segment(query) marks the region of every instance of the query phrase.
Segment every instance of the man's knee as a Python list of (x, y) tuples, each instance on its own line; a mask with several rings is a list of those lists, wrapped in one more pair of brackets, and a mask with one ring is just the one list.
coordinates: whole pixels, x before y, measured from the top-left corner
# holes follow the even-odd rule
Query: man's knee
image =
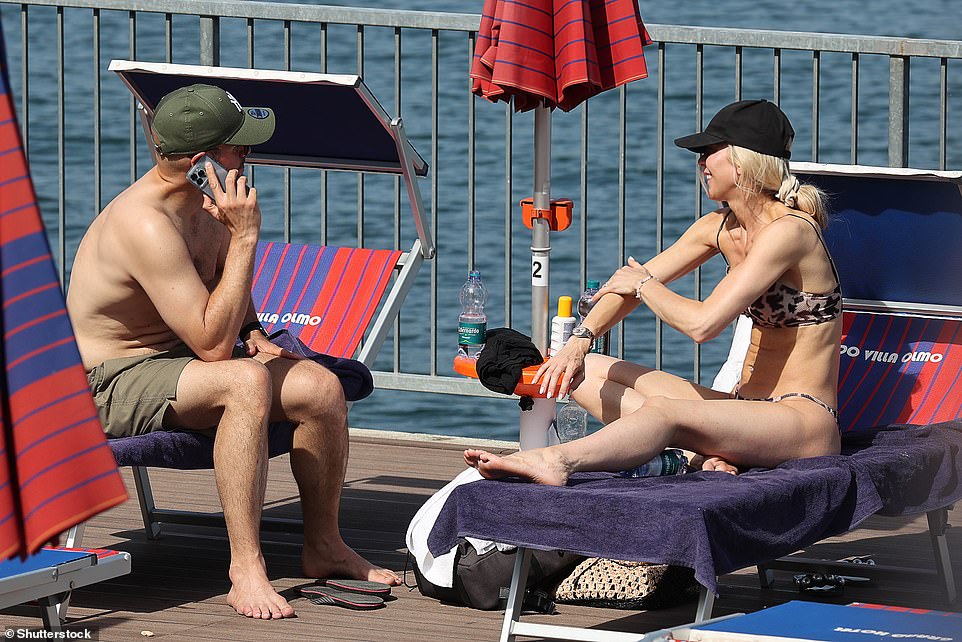
[(271, 375), (268, 369), (262, 364), (252, 359), (236, 359), (225, 363), (227, 376), (222, 383), (225, 396), (225, 405), (238, 404), (250, 404), (265, 412), (270, 409), (272, 384)]
[(318, 413), (346, 413), (346, 403), (343, 388), (337, 376), (329, 370), (312, 362), (305, 361), (302, 368), (293, 369), (285, 384), (290, 386), (295, 395), (299, 405), (306, 406)]

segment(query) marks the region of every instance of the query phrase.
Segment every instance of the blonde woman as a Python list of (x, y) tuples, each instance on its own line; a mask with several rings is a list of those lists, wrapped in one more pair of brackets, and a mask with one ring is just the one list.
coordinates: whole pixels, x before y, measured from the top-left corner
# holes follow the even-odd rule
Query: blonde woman
[[(778, 106), (763, 100), (745, 100), (724, 107), (702, 132), (675, 140), (676, 145), (699, 153), (698, 166), (707, 195), (723, 206), (699, 219), (670, 247), (643, 264), (629, 257), (628, 264), (616, 271), (595, 297), (597, 303), (565, 347), (541, 367), (536, 379), (550, 396), (570, 394), (605, 425), (601, 430), (573, 442), (499, 457), (482, 450), (465, 450), (465, 461), (489, 478), (519, 476), (544, 484), (564, 485), (571, 473), (582, 471), (620, 471), (645, 463), (670, 445), (704, 454), (703, 469), (735, 473), (739, 468), (778, 465), (786, 460), (838, 453), (837, 392), (842, 303), (838, 276), (821, 234), (826, 214), (823, 194), (813, 186), (799, 184), (787, 165), (795, 130)], [(715, 391), (663, 371), (589, 352), (592, 338), (606, 332), (642, 303), (669, 325), (700, 343), (718, 336), (742, 312), (753, 318), (751, 343), (738, 385), (730, 393)], [(719, 253), (727, 260), (728, 272), (704, 301), (698, 301), (675, 293), (667, 286)]]

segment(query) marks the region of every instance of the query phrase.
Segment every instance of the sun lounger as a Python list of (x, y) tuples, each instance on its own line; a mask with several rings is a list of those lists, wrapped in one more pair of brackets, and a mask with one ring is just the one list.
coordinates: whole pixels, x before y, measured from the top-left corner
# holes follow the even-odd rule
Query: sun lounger
[(129, 553), (103, 549), (62, 548), (45, 547), (25, 560), (15, 558), (0, 562), (0, 610), (34, 600), (38, 601), (44, 626), (49, 631), (60, 631), (66, 603), (71, 593), (75, 589), (130, 573), (131, 561)]
[[(393, 174), (401, 176), (406, 183), (418, 237), (408, 251), (260, 242), (255, 263), (253, 297), (262, 323), (268, 332), (288, 331), (281, 339), (285, 346), (313, 357), (338, 375), (349, 400), (368, 394), (371, 384), (366, 366), (372, 365), (424, 260), (434, 257), (434, 241), (424, 216), (416, 177), (425, 175), (428, 168), (406, 138), (400, 119), (390, 119), (359, 77), (287, 72), (114, 61), (110, 65), (141, 103), (140, 110), (146, 136), (152, 108), (162, 96), (176, 87), (202, 82), (220, 85), (244, 102), (272, 107), (279, 116), (275, 136), (248, 156), (247, 162)], [(147, 466), (181, 469), (213, 468), (213, 440), (209, 436), (183, 432), (158, 432), (109, 441), (119, 465), (132, 466), (145, 525), (150, 538), (159, 534), (159, 522), (223, 525), (222, 516), (156, 509), (147, 474)], [(272, 424), (268, 446), (271, 457), (290, 451), (293, 429), (290, 424)], [(265, 518), (264, 527), (300, 528), (298, 521)], [(297, 337), (310, 349), (305, 353), (292, 338)]]
[(577, 640), (630, 640), (640, 636), (519, 622), (530, 549), (567, 550), (593, 556), (691, 566), (703, 587), (696, 617), (699, 622), (710, 617), (717, 575), (755, 565), (761, 566), (822, 539), (854, 528), (870, 515), (928, 514), (938, 577), (950, 602), (956, 598), (944, 535), (947, 509), (962, 497), (962, 393), (958, 383), (962, 366), (962, 302), (962, 255), (956, 249), (962, 234), (962, 174), (798, 163), (792, 168), (831, 193), (836, 217), (825, 233), (839, 270), (846, 307), (840, 378), (840, 402), (843, 454), (792, 461), (771, 470), (750, 470), (736, 477), (710, 471), (663, 478), (621, 479), (609, 473), (578, 474), (562, 489), (514, 481), (480, 481), (457, 487), (441, 511), (427, 544), (435, 556), (445, 553), (466, 536), (518, 545), (523, 551), (517, 558), (501, 640), (527, 635)]

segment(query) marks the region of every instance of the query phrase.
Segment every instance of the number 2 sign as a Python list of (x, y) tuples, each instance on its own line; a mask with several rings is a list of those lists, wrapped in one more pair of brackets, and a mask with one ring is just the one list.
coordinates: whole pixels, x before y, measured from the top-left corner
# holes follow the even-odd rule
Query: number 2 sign
[(532, 286), (536, 286), (549, 287), (549, 264), (546, 258), (532, 256), (531, 267)]

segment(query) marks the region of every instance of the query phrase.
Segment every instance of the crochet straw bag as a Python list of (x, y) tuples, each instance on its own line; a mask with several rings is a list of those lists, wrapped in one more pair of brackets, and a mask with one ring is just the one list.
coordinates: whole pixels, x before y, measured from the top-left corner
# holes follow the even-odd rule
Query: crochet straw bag
[(681, 603), (695, 597), (699, 588), (691, 568), (641, 562), (612, 560), (601, 558), (588, 558), (582, 562), (560, 583), (555, 593), (555, 601), (559, 603), (575, 603), (606, 608), (631, 609), (663, 608)]

